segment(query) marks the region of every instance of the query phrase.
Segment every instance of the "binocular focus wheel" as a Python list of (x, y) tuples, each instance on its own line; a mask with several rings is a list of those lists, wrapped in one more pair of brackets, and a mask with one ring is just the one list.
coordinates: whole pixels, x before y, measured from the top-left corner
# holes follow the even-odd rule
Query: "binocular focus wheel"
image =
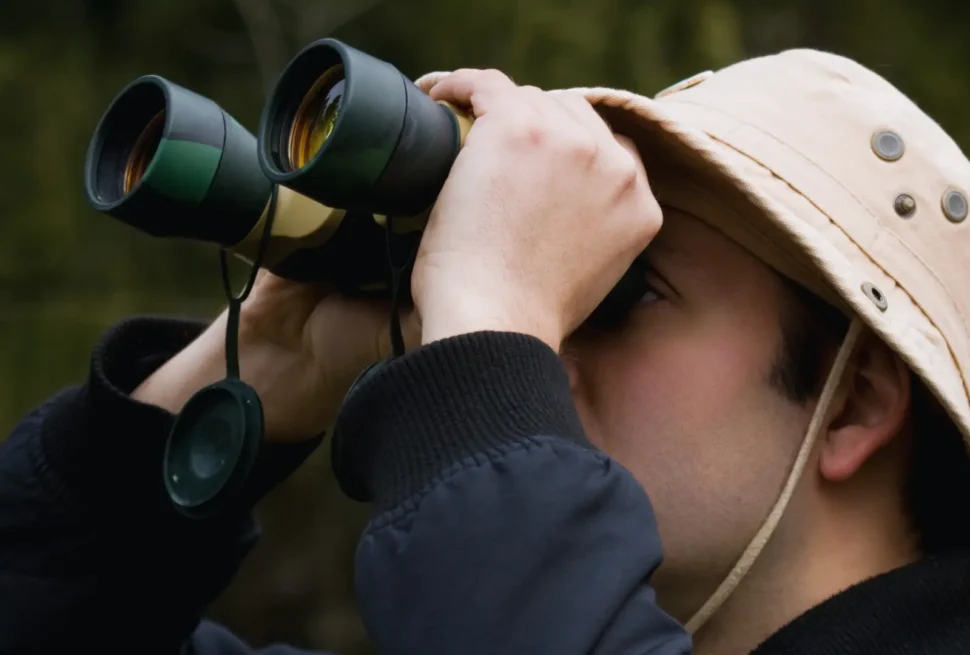
[(175, 508), (181, 513), (191, 518), (204, 518), (223, 511), (225, 505), (238, 495), (255, 463), (264, 432), (262, 404), (255, 390), (239, 379), (226, 379), (198, 391), (187, 403), (172, 428), (165, 448), (163, 471), (165, 488)]

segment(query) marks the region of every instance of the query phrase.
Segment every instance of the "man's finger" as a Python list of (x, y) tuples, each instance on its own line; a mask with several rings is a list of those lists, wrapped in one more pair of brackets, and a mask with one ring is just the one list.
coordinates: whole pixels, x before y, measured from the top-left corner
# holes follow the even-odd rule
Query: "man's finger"
[(477, 118), (485, 114), (502, 99), (517, 88), (509, 77), (497, 70), (459, 69), (436, 84), (431, 90), (429, 95), (436, 101), (446, 101), (458, 106), (469, 107)]
[(450, 73), (441, 71), (435, 71), (423, 75), (414, 81), (415, 85), (425, 93), (429, 93), (432, 88), (450, 75)]

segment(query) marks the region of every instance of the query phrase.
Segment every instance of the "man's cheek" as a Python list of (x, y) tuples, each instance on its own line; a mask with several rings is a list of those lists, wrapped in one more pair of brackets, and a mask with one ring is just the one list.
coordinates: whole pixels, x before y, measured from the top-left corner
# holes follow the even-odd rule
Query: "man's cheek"
[(737, 393), (744, 383), (744, 360), (729, 348), (706, 347), (702, 345), (671, 344), (669, 348), (656, 351), (625, 379), (624, 389), (614, 396), (626, 405), (659, 414), (668, 418), (682, 414), (708, 413), (712, 406), (720, 406)]

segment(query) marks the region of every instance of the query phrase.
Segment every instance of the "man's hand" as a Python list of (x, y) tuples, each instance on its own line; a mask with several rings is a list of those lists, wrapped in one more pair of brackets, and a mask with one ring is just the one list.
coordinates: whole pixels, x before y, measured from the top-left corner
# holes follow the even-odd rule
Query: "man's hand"
[[(239, 352), (241, 378), (257, 390), (264, 406), (267, 439), (273, 441), (299, 441), (317, 436), (329, 427), (344, 396), (357, 375), (370, 364), (390, 355), (389, 323), (390, 309), (387, 303), (344, 299), (319, 287), (291, 282), (261, 270), (253, 289), (241, 310)], [(225, 311), (201, 336), (142, 383), (131, 395), (138, 401), (158, 405), (176, 414), (196, 391), (225, 377), (225, 337), (227, 316)], [(418, 325), (413, 315), (401, 318), (406, 343), (411, 346), (418, 342)]]
[(534, 335), (558, 351), (563, 340), (588, 317), (660, 229), (662, 212), (650, 189), (641, 160), (630, 142), (617, 137), (584, 98), (573, 92), (544, 92), (533, 87), (519, 87), (498, 71), (459, 70), (430, 88), (430, 97), (470, 108), (476, 119), (432, 213), (415, 264), (411, 290), (421, 317), (423, 343), (467, 332), (486, 330), (511, 331)]

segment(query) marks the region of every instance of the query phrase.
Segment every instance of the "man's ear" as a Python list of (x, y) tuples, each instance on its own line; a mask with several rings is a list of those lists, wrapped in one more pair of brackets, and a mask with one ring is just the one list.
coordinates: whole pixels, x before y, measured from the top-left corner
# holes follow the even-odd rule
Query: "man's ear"
[(886, 445), (904, 428), (909, 414), (911, 398), (909, 367), (873, 333), (867, 332), (861, 337), (850, 366), (846, 370), (847, 380), (842, 392), (837, 395), (830, 410), (831, 420), (823, 438), (819, 464), (821, 473), (825, 479), (834, 482), (843, 481), (854, 475), (873, 453)]

